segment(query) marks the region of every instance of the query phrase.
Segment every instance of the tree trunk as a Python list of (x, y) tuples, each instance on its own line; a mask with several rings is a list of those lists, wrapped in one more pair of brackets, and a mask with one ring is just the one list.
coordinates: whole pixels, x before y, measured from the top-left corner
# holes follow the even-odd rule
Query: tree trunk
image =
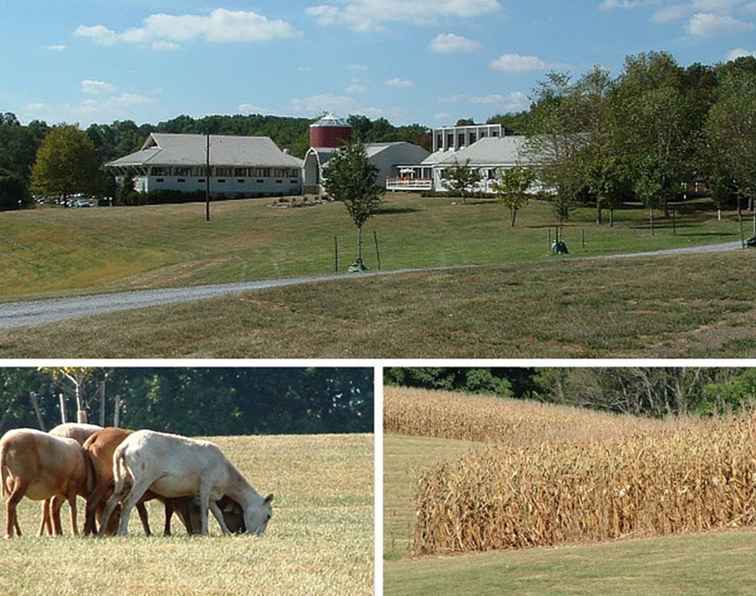
[(46, 432), (45, 424), (44, 423), (39, 407), (37, 396), (34, 392), (30, 392), (30, 400), (38, 422), (39, 427), (42, 432)]
[(364, 245), (363, 234), (363, 230), (362, 226), (358, 226), (358, 263), (363, 265), (363, 251)]
[(105, 381), (101, 381), (99, 389), (100, 397), (99, 420), (99, 425), (104, 427), (106, 423), (106, 386)]
[(717, 212), (717, 218), (720, 223), (722, 219), (722, 211), (721, 207), (718, 207)]
[(614, 228), (614, 209), (612, 206), (610, 209), (610, 227)]
[(650, 225), (652, 236), (656, 235), (655, 234), (654, 217), (654, 211), (652, 206), (649, 210)]
[(83, 406), (83, 401), (81, 395), (80, 384), (76, 382), (75, 387), (75, 395), (77, 410), (77, 422), (79, 423), (86, 424), (88, 421), (87, 411)]
[(512, 209), (511, 214), (511, 226), (514, 227), (516, 226), (517, 213), (517, 209)]
[(120, 394), (116, 393), (114, 396), (114, 404), (113, 423), (114, 427), (119, 427), (120, 421), (120, 413), (121, 407)]
[(596, 205), (597, 217), (596, 222), (598, 225), (602, 225), (603, 221), (603, 217), (602, 202), (601, 197), (597, 196), (596, 201)]
[(65, 402), (63, 393), (61, 391), (59, 394), (59, 405), (60, 409), (61, 421), (62, 424), (66, 424)]

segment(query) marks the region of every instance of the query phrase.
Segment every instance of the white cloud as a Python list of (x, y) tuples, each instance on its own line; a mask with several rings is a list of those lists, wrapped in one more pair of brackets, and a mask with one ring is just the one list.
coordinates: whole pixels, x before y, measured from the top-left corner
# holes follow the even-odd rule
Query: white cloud
[(110, 83), (94, 80), (81, 80), (80, 86), (82, 93), (92, 95), (112, 94), (116, 89), (116, 87)]
[(480, 96), (473, 96), (464, 94), (451, 96), (439, 99), (439, 103), (467, 103), (473, 105), (486, 105), (495, 107), (497, 110), (505, 112), (519, 112), (527, 109), (530, 103), (526, 94), (522, 92), (512, 92), (504, 95), (500, 94), (492, 94)]
[(658, 3), (657, 0), (603, 0), (599, 6), (600, 10), (607, 11), (617, 9), (632, 9)]
[(548, 70), (554, 66), (535, 56), (528, 56), (517, 54), (504, 54), (489, 64), (492, 70), (504, 72), (517, 72), (542, 71)]
[(687, 32), (691, 35), (701, 37), (706, 37), (723, 34), (734, 33), (740, 33), (753, 30), (754, 28), (753, 24), (740, 20), (728, 15), (720, 15), (709, 13), (696, 13), (691, 18), (686, 28)]
[(109, 96), (95, 97), (87, 97), (78, 103), (55, 104), (42, 102), (29, 103), (19, 111), (19, 116), (26, 122), (36, 119), (46, 120), (50, 122), (77, 122), (86, 127), (93, 123), (111, 122), (115, 120), (137, 119), (138, 108), (148, 106), (150, 113), (154, 113), (154, 106), (157, 102), (157, 97), (135, 93), (120, 93)]
[(661, 8), (654, 13), (652, 20), (656, 23), (662, 24), (676, 22), (683, 20), (690, 14), (692, 8), (688, 5), (680, 4), (675, 4)]
[(359, 80), (354, 79), (346, 88), (346, 93), (350, 95), (363, 94), (367, 92), (368, 88), (366, 84)]
[(54, 45), (50, 45), (44, 46), (47, 50), (55, 52), (62, 52), (66, 50), (67, 46), (63, 44), (52, 44)]
[(467, 53), (475, 51), (481, 48), (481, 43), (450, 33), (440, 34), (433, 39), (430, 44), (430, 48), (433, 52), (442, 54), (459, 53)]
[(343, 25), (357, 31), (367, 31), (380, 29), (389, 22), (403, 22), (415, 24), (428, 24), (433, 22), (439, 17), (470, 18), (495, 12), (501, 9), (500, 0), (344, 0), (336, 4), (323, 4), (310, 6), (306, 10), (307, 14), (315, 18), (318, 24), (325, 26), (332, 25)]
[(415, 86), (415, 83), (411, 80), (403, 79), (398, 77), (385, 81), (385, 85), (390, 87), (397, 88), (410, 88)]
[(201, 39), (213, 43), (258, 42), (295, 37), (300, 34), (285, 20), (276, 20), (248, 11), (231, 11), (224, 9), (215, 9), (208, 15), (178, 15), (156, 14), (146, 17), (141, 27), (136, 27), (117, 32), (103, 25), (83, 26), (78, 27), (75, 32), (76, 36), (89, 39), (101, 45), (110, 46), (119, 43), (142, 44), (157, 50), (176, 49), (180, 43)]
[(735, 60), (742, 57), (756, 57), (756, 50), (750, 51), (742, 48), (738, 48), (730, 51), (727, 55), (727, 60), (730, 61)]

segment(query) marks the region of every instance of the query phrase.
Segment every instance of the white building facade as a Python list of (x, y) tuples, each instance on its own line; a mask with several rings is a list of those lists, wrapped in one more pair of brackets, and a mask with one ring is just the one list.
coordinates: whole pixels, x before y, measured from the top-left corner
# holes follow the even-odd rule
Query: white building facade
[[(302, 193), (302, 161), (283, 151), (268, 137), (250, 137), (209, 135), (210, 189), (212, 195), (233, 198), (267, 196), (297, 195)], [(204, 135), (153, 133), (139, 151), (104, 165), (119, 178), (134, 177), (136, 191), (144, 193), (160, 190), (178, 191), (191, 193), (205, 190), (207, 181), (208, 137)]]
[(386, 189), (390, 191), (420, 191), (449, 192), (450, 188), (445, 177), (446, 171), (458, 165), (466, 165), (477, 170), (481, 180), (472, 192), (494, 193), (493, 184), (502, 169), (532, 165), (526, 151), (526, 136), (506, 136), (502, 125), (475, 125), (473, 126), (445, 127), (432, 130), (434, 152), (421, 162), (406, 162), (395, 166), (393, 175), (386, 180)]

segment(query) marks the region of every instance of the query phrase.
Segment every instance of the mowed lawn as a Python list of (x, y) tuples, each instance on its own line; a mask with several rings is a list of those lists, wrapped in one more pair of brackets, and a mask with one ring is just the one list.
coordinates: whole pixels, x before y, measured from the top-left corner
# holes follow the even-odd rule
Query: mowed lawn
[(502, 358), (561, 357), (748, 357), (756, 354), (756, 328), (754, 251), (740, 251), (732, 253), (639, 258), (556, 261), (393, 276), (276, 289), (207, 301), (96, 316), (34, 328), (0, 332), (0, 356), (9, 357), (195, 357), (369, 357), (418, 358), (439, 357)]
[[(39, 503), (25, 499), (19, 509), (24, 538), (0, 542), (0, 583), (4, 595), (27, 594), (139, 594), (150, 595), (291, 594), (296, 595), (373, 594), (373, 435), (321, 435), (224, 438), (213, 438), (259, 492), (275, 494), (273, 518), (264, 537), (223, 537), (213, 519), (209, 538), (187, 536), (179, 520), (174, 518), (174, 538), (162, 538), (163, 507), (153, 504), (150, 508), (152, 530), (158, 535), (146, 539), (135, 512), (130, 522), (130, 538), (72, 538), (67, 505), (62, 509), (65, 538), (36, 538), (40, 517)], [(80, 498), (80, 512), (85, 504)]]
[(442, 557), (386, 562), (384, 566), (384, 593), (388, 596), (435, 596), (469, 594), (480, 596), (495, 596), (510, 594), (539, 596), (550, 595), (639, 595), (669, 596), (690, 595), (750, 595), (756, 593), (756, 531), (739, 531), (637, 540), (626, 540), (598, 545), (532, 549), (514, 552), (495, 552), (454, 557)]
[[(340, 271), (344, 271), (354, 258), (355, 230), (342, 204), (329, 204), (311, 208), (273, 209), (271, 199), (214, 202), (211, 223), (204, 222), (204, 204), (84, 209), (45, 209), (0, 213), (0, 249), (4, 263), (0, 271), (0, 302), (28, 298), (105, 292), (125, 289), (170, 287), (332, 273), (334, 269), (334, 235), (339, 237), (341, 256)], [(451, 199), (425, 199), (409, 194), (388, 195), (381, 211), (367, 224), (367, 260), (372, 269), (377, 265), (372, 232), (378, 232), (383, 269), (418, 268), (458, 265), (524, 263), (548, 259), (548, 227), (554, 225), (554, 214), (547, 204), (534, 202), (521, 213), (519, 227), (510, 228), (508, 209), (492, 201), (462, 203)], [(741, 235), (733, 213), (728, 213), (720, 223), (712, 212), (680, 215), (676, 236), (669, 221), (660, 221), (656, 236), (651, 236), (645, 209), (617, 211), (617, 226), (597, 226), (593, 209), (578, 209), (563, 232), (573, 256), (587, 256), (678, 247), (738, 240)]]

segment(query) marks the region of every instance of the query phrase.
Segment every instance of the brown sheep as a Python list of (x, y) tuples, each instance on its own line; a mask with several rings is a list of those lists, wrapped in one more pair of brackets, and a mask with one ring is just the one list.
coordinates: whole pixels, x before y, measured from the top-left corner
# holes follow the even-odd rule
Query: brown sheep
[(18, 429), (7, 432), (0, 442), (0, 481), (6, 501), (6, 538), (12, 538), (14, 534), (21, 535), (17, 514), (17, 505), (25, 495), (32, 500), (46, 500), (58, 495), (67, 500), (71, 509), (71, 523), (74, 534), (78, 535), (76, 500), (77, 494), (86, 498), (95, 486), (95, 472), (91, 461), (82, 447), (75, 440), (57, 437), (33, 429)]

